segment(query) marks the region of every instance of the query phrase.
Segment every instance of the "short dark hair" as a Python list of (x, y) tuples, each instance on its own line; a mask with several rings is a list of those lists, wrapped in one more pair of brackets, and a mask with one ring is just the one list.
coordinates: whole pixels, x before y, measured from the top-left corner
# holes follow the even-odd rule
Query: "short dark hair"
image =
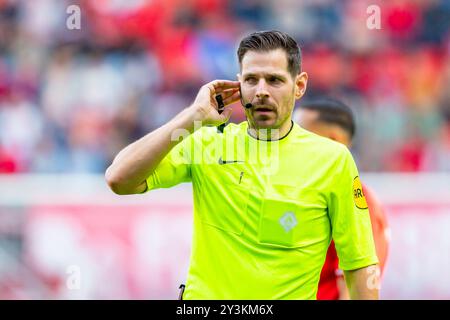
[(251, 34), (241, 40), (237, 53), (240, 66), (244, 56), (248, 51), (268, 51), (282, 48), (286, 53), (289, 73), (294, 77), (301, 72), (301, 51), (296, 41), (286, 33), (275, 30), (269, 31), (259, 31)]
[(307, 101), (300, 105), (299, 104), (299, 108), (318, 111), (319, 115), (317, 120), (322, 122), (329, 123), (337, 125), (346, 131), (352, 140), (356, 130), (354, 118), (352, 110), (346, 104), (341, 101), (331, 98), (321, 98)]

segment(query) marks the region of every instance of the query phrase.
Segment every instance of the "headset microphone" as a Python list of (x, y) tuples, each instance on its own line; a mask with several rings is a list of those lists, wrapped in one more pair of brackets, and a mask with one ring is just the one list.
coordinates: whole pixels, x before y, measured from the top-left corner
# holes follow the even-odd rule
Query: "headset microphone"
[[(218, 113), (221, 114), (224, 110), (225, 107), (224, 104), (222, 96), (220, 94), (215, 96), (216, 101), (218, 105)], [(240, 98), (241, 103), (246, 109), (250, 109), (253, 107), (252, 103), (247, 103), (245, 104), (243, 103), (242, 94)], [(226, 124), (224, 123), (217, 127), (219, 133), (223, 133), (223, 131), (225, 127)], [(241, 87), (239, 84), (239, 89), (241, 92)]]
[[(224, 110), (225, 107), (222, 96), (219, 94), (220, 95), (216, 95), (215, 98), (218, 105), (218, 113), (221, 114)], [(224, 122), (217, 127), (217, 131), (222, 134), (226, 125)]]

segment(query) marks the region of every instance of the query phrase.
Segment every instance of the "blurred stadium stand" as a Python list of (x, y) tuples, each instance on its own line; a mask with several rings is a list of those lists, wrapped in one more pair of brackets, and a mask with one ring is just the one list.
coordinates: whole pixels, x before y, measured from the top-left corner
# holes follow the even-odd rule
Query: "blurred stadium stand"
[[(159, 194), (120, 198), (111, 195), (100, 175), (118, 151), (127, 144), (164, 123), (190, 103), (201, 85), (215, 78), (234, 79), (238, 70), (235, 50), (241, 36), (255, 30), (276, 29), (287, 31), (300, 42), (303, 52), (303, 69), (310, 74), (306, 99), (327, 94), (343, 99), (355, 110), (358, 126), (353, 152), (358, 165), (369, 185), (373, 185), (388, 209), (393, 238), (382, 295), (386, 298), (450, 298), (450, 278), (440, 270), (449, 270), (450, 183), (450, 2), (446, 0), (303, 0), (231, 0), (174, 0), (156, 1), (134, 0), (0, 0), (0, 298), (174, 298), (188, 263), (190, 231), (190, 193), (184, 186), (161, 194), (161, 204)], [(66, 290), (67, 268), (71, 263), (83, 269), (83, 290)], [(381, 30), (366, 29), (367, 7), (373, 3), (381, 7)], [(66, 7), (75, 4), (81, 8), (81, 30), (68, 30)], [(242, 108), (236, 107), (232, 120), (238, 122), (244, 119)], [(162, 200), (174, 195), (180, 200), (175, 206)]]
[[(10, 173), (23, 172), (53, 173), (58, 172), (103, 172), (117, 151), (134, 139), (164, 123), (192, 101), (200, 85), (215, 78), (235, 78), (238, 69), (235, 52), (238, 38), (252, 30), (278, 28), (289, 32), (299, 40), (304, 52), (304, 68), (310, 76), (306, 98), (324, 94), (340, 97), (349, 102), (357, 114), (359, 127), (354, 152), (362, 171), (450, 171), (450, 64), (449, 49), (450, 1), (375, 1), (381, 6), (382, 30), (366, 29), (367, 8), (373, 1), (225, 1), (221, 0), (119, 1), (73, 1), (51, 0), (25, 1), (0, 0), (0, 172)], [(81, 30), (67, 30), (65, 22), (67, 5), (78, 2), (81, 9)], [(242, 110), (236, 108), (235, 121), (243, 120)]]

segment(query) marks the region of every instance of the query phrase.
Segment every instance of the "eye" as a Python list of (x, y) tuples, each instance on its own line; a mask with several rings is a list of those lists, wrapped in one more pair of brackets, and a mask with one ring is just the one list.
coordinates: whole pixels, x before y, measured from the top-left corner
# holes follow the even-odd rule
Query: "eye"
[(246, 78), (245, 77), (245, 82), (250, 84), (254, 84), (258, 81), (257, 80), (255, 77), (251, 76)]
[(278, 84), (282, 82), (281, 79), (274, 76), (270, 76), (272, 77), (269, 77), (268, 81), (270, 82), (268, 83), (277, 84)]

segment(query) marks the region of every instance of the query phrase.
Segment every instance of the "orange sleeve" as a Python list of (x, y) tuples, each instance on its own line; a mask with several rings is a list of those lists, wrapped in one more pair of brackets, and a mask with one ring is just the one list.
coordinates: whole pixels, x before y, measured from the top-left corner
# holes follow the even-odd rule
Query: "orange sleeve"
[(378, 256), (381, 273), (383, 273), (384, 268), (387, 260), (389, 243), (388, 232), (389, 232), (387, 220), (386, 215), (383, 208), (381, 204), (371, 189), (363, 185), (363, 192), (365, 196), (368, 206), (371, 220), (372, 228), (377, 255)]

